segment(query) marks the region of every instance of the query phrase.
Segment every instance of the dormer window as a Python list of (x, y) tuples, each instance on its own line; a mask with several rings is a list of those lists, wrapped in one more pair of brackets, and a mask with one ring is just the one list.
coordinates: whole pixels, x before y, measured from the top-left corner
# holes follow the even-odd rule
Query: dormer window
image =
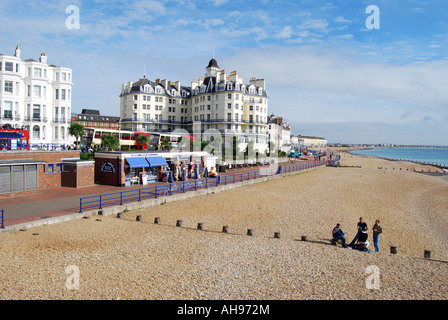
[(249, 87), (249, 94), (250, 94), (254, 95), (256, 90), (255, 91), (255, 87), (253, 85)]
[(260, 87), (258, 90), (258, 94), (261, 95), (263, 94), (263, 88)]
[(227, 84), (227, 90), (232, 90), (232, 84), (233, 83), (229, 82)]

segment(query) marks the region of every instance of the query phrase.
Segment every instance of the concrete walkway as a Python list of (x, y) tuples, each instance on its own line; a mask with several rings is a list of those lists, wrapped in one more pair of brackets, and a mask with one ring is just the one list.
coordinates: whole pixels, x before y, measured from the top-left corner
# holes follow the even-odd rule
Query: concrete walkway
[[(103, 194), (139, 189), (146, 186), (138, 185), (125, 188), (121, 187), (102, 185), (96, 185), (91, 187), (78, 188), (61, 187), (30, 192), (26, 195), (16, 196), (0, 199), (0, 209), (4, 210), (5, 227), (24, 224), (35, 221), (36, 222), (63, 216), (74, 214), (79, 214), (80, 204), (80, 198)], [(221, 176), (239, 174), (239, 173), (256, 171), (262, 168), (267, 168), (270, 166), (252, 166), (250, 167), (229, 170), (225, 173), (220, 173)], [(308, 162), (306, 161), (293, 160), (278, 164), (282, 166), (289, 166)], [(151, 186), (162, 185), (166, 185), (166, 182), (151, 183)]]

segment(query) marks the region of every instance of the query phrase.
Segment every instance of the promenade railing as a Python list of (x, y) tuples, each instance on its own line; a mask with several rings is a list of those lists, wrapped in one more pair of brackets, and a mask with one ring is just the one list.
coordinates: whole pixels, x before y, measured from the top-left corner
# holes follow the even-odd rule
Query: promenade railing
[(174, 183), (168, 183), (165, 185), (160, 185), (145, 187), (138, 189), (118, 192), (99, 195), (80, 198), (80, 213), (86, 210), (101, 209), (105, 207), (117, 205), (123, 205), (127, 203), (138, 202), (148, 199), (166, 196), (170, 196), (177, 193), (182, 193), (204, 189), (251, 180), (273, 175), (299, 171), (325, 165), (333, 165), (337, 160), (325, 160), (321, 161), (310, 161), (294, 165), (283, 165), (279, 164), (275, 169), (262, 167), (258, 170), (221, 176), (219, 175), (215, 178), (204, 178), (182, 181)]
[(1, 218), (0, 216), (1, 221), (0, 226), (3, 230), (5, 228), (4, 225), (4, 211), (2, 208), (0, 211)]

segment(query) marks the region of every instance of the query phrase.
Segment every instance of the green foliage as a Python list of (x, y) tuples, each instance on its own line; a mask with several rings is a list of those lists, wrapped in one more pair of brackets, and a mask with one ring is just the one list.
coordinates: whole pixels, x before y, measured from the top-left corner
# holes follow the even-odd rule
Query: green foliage
[(84, 127), (82, 124), (76, 122), (72, 122), (69, 127), (68, 130), (69, 134), (76, 137), (76, 145), (78, 145), (79, 138), (80, 136), (81, 138), (84, 133), (85, 128)]
[(120, 149), (119, 148), (119, 139), (115, 136), (110, 134), (106, 134), (101, 137), (102, 147), (108, 150), (112, 150), (111, 151)]

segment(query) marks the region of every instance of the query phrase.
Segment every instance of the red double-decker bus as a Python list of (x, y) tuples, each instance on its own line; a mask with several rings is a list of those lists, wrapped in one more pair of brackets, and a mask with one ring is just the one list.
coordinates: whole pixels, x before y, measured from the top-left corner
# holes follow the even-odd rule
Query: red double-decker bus
[(14, 129), (0, 129), (0, 150), (29, 150), (29, 143), (30, 135), (28, 130)]

